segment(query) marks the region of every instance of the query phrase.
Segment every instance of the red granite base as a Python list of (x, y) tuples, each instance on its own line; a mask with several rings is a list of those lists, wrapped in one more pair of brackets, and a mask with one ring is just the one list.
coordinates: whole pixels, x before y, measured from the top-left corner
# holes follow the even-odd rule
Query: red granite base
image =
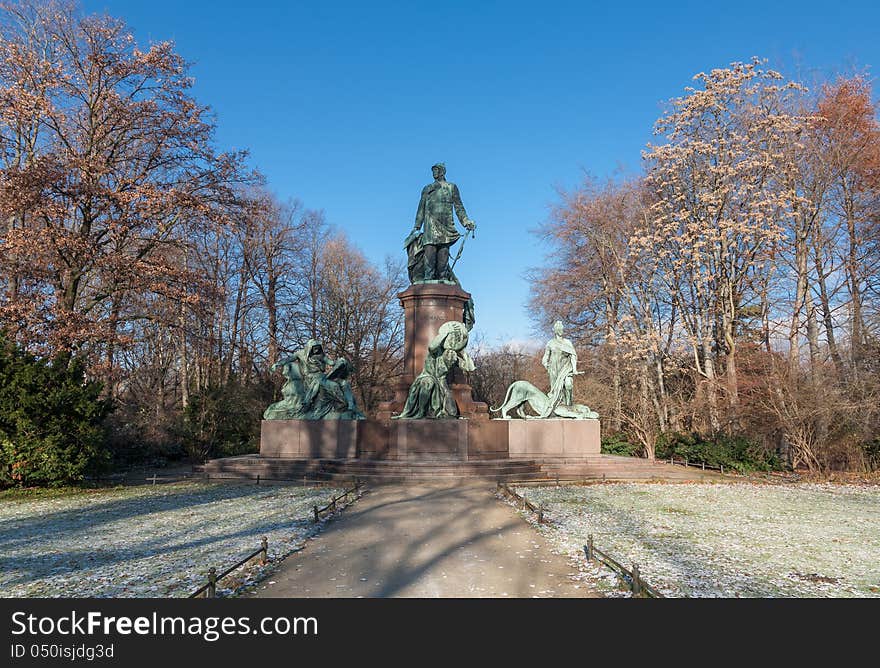
[[(449, 321), (461, 322), (465, 305), (470, 298), (469, 294), (456, 285), (442, 284), (413, 284), (398, 295), (405, 315), (405, 336), (403, 373), (393, 387), (394, 394), (392, 399), (379, 405), (377, 416), (378, 420), (387, 420), (402, 412), (412, 382), (423, 370), (428, 345), (443, 324)], [(456, 370), (448, 382), (462, 418), (473, 420), (490, 420), (487, 404), (473, 400), (471, 387), (461, 370)]]
[(262, 422), (260, 456), (273, 458), (312, 459), (441, 460), (469, 461), (503, 459), (508, 457), (508, 425), (503, 421), (455, 419), (391, 420), (370, 420), (355, 421), (344, 420), (336, 421), (272, 420)]
[(262, 421), (260, 456), (269, 458), (320, 459), (416, 460), (422, 461), (443, 460), (470, 461), (506, 459), (524, 459), (550, 461), (559, 459), (572, 460), (597, 456), (600, 452), (600, 425), (598, 420), (517, 420), (462, 419), (384, 420), (369, 419), (357, 421), (345, 420), (332, 421), (276, 420)]

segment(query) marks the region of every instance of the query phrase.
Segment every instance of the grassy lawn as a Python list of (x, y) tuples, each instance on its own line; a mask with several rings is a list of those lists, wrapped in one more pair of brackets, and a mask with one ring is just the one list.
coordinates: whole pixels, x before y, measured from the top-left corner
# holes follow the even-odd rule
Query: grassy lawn
[(543, 506), (554, 524), (542, 529), (561, 552), (571, 555), (596, 585), (615, 595), (617, 582), (605, 569), (586, 565), (582, 549), (591, 533), (597, 546), (628, 567), (637, 562), (644, 579), (667, 596), (715, 597), (880, 597), (880, 486), (844, 484), (660, 484), (616, 483), (577, 487), (545, 488), (520, 488), (534, 504)]
[(211, 565), (220, 571), (259, 547), (261, 536), (268, 536), (270, 558), (287, 555), (314, 532), (311, 516), (312, 505), (323, 505), (339, 489), (327, 488), (186, 482), (177, 484), (95, 489), (72, 488), (8, 493), (0, 497), (0, 596), (9, 597), (185, 597), (205, 582), (204, 574)]

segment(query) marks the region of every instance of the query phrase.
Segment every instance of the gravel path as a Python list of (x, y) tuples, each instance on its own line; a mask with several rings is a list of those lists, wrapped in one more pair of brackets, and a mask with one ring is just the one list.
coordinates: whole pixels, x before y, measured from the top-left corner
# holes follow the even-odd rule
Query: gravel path
[(303, 551), (288, 557), (270, 577), (245, 595), (267, 597), (452, 597), (471, 598), (494, 597), (593, 597), (598, 595), (566, 557), (552, 553), (550, 542), (533, 529), (514, 509), (495, 500), (494, 485), (485, 483), (450, 486), (382, 486), (369, 489), (359, 501), (334, 520)]

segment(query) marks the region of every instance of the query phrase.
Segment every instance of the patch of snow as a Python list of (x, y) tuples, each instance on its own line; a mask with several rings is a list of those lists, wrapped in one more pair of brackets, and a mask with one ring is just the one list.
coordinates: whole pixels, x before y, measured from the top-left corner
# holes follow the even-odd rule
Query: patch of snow
[(644, 580), (668, 597), (879, 597), (880, 590), (880, 487), (851, 484), (686, 484), (612, 483), (603, 485), (536, 488), (527, 488), (529, 500), (544, 507), (552, 524), (538, 527), (559, 552), (576, 561), (584, 578), (608, 595), (625, 595), (615, 574), (602, 565), (586, 563), (583, 548), (592, 533), (595, 546), (628, 567), (637, 562)]
[[(207, 570), (213, 566), (219, 573), (259, 547), (262, 536), (267, 536), (269, 560), (281, 558), (300, 548), (317, 527), (311, 522), (313, 505), (321, 506), (343, 490), (332, 488), (242, 485), (204, 482), (143, 486), (42, 500), (7, 501), (0, 503), (0, 597), (186, 597), (205, 583)], [(270, 566), (252, 566), (233, 573), (229, 579), (238, 586), (253, 584)], [(222, 579), (218, 585), (218, 595), (233, 593)]]

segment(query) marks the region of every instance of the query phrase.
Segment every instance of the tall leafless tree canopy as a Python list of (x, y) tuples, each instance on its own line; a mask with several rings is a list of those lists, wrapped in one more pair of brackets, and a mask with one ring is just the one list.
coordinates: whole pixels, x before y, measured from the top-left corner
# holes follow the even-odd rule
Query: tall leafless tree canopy
[(863, 76), (842, 77), (811, 91), (754, 60), (696, 75), (697, 86), (671, 102), (669, 110), (657, 123), (658, 142), (644, 152), (645, 175), (627, 182), (587, 180), (573, 192), (561, 193), (559, 204), (541, 233), (552, 249), (548, 263), (533, 273), (532, 313), (544, 327), (557, 318), (567, 319), (601, 383), (592, 387), (584, 401), (601, 408), (612, 431), (623, 431), (651, 457), (659, 435), (675, 431), (743, 434), (788, 452), (793, 464), (818, 468), (875, 466), (880, 425), (880, 321), (877, 316), (878, 224), (880, 215), (880, 127), (869, 81)]
[(19, 344), (45, 357), (67, 351), (87, 360), (91, 376), (101, 379), (120, 407), (120, 428), (128, 435), (169, 442), (192, 401), (219, 387), (233, 387), (250, 407), (247, 419), (258, 426), (261, 407), (271, 401), (282, 379), (270, 376), (270, 364), (311, 337), (322, 341), (330, 354), (347, 357), (356, 367), (355, 387), (364, 410), (373, 410), (399, 366), (402, 321), (395, 294), (402, 286), (402, 266), (375, 266), (318, 212), (297, 201), (278, 201), (259, 174), (248, 170), (244, 151), (219, 152), (214, 142), (215, 122), (208, 108), (193, 98), (187, 64), (168, 41), (141, 48), (122, 21), (106, 16), (84, 16), (73, 3), (28, 1), (0, 3), (0, 326)]

